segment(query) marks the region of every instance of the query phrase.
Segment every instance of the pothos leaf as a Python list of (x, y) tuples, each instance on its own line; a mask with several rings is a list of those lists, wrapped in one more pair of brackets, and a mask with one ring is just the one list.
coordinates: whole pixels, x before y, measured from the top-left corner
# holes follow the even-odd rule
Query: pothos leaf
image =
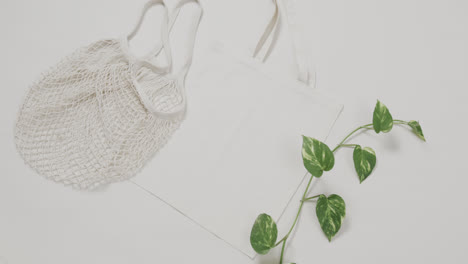
[(253, 249), (259, 254), (263, 255), (268, 253), (270, 249), (274, 248), (277, 237), (278, 232), (276, 223), (274, 221), (269, 215), (265, 214), (260, 214), (257, 218), (252, 228), (250, 238), (250, 242)]
[(379, 101), (378, 100), (374, 110), (373, 117), (373, 127), (376, 133), (384, 132), (385, 133), (390, 132), (393, 126), (393, 118), (389, 111), (387, 107)]
[(409, 121), (408, 124), (412, 129), (413, 133), (418, 136), (418, 137), (424, 141), (426, 141), (424, 136), (423, 133), (422, 129), (418, 121), (417, 121), (411, 120), (413, 121)]
[(328, 171), (332, 169), (334, 165), (334, 157), (333, 153), (327, 145), (313, 138), (303, 136), (303, 141), (302, 152), (303, 162), (305, 167), (313, 176), (317, 177), (321, 177), (324, 171)]
[(333, 194), (328, 197), (328, 198), (324, 195), (320, 195), (316, 207), (316, 214), (320, 224), (321, 228), (327, 237), (330, 242), (332, 238), (338, 232), (341, 227), (342, 222), (345, 216), (345, 202), (339, 195)]
[(372, 172), (376, 164), (376, 155), (373, 149), (368, 147), (363, 148), (362, 149), (360, 145), (356, 145), (356, 146), (353, 153), (353, 157), (355, 168), (356, 171), (359, 177), (360, 182), (362, 183)]

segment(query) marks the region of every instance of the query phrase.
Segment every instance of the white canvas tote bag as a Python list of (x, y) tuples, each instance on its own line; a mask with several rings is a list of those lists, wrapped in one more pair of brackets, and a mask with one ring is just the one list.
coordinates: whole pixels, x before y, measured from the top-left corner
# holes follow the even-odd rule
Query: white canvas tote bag
[(189, 78), (187, 91), (188, 105), (186, 118), (182, 126), (155, 159), (133, 182), (164, 201), (210, 232), (250, 257), (254, 257), (255, 253), (250, 246), (249, 240), (251, 227), (258, 214), (266, 212), (277, 221), (306, 175), (301, 156), (302, 135), (325, 139), (343, 107), (316, 90), (297, 80), (270, 74), (263, 62), (273, 42), (279, 16), (278, 8), (255, 50), (255, 57), (229, 53), (220, 46), (200, 55), (194, 62), (194, 70), (204, 73)]
[[(16, 145), (25, 162), (40, 174), (50, 179), (79, 188), (93, 188), (102, 184), (128, 179), (137, 173), (156, 152), (164, 146), (184, 118), (186, 105), (184, 82), (191, 58), (187, 62), (179, 73), (172, 73), (172, 59), (168, 36), (168, 23), (167, 10), (162, 0), (151, 0), (145, 6), (136, 27), (129, 35), (120, 39), (108, 39), (95, 42), (74, 52), (44, 74), (30, 89), (20, 110), (15, 132)], [(138, 31), (147, 11), (158, 4), (164, 8), (161, 42), (147, 56), (137, 57), (130, 51), (128, 43)], [(152, 62), (162, 49), (165, 53), (167, 66), (159, 66)], [(185, 1), (175, 8), (180, 8)], [(192, 49), (192, 42), (187, 45)]]

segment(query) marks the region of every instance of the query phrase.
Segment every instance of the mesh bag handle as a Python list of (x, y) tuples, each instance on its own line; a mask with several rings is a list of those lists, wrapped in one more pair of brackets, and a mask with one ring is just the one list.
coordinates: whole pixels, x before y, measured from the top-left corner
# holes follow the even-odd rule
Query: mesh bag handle
[[(166, 119), (173, 119), (178, 117), (184, 113), (186, 108), (185, 78), (191, 65), (196, 34), (202, 15), (202, 9), (198, 1), (199, 0), (182, 0), (177, 4), (169, 21), (168, 22), (167, 15), (163, 24), (162, 37), (162, 43), (158, 43), (153, 50), (141, 59), (136, 60), (131, 66), (130, 69), (133, 77), (133, 83), (142, 102), (146, 109), (152, 113)], [(180, 93), (181, 99), (180, 103), (169, 111), (161, 111), (155, 107), (151, 99), (147, 97), (146, 93), (142, 89), (137, 80), (137, 71), (143, 67), (147, 68), (154, 72), (158, 72), (169, 73), (168, 77), (176, 80), (178, 92)], [(195, 2), (199, 8), (199, 12), (195, 22), (192, 27), (189, 33), (191, 36), (187, 46), (189, 47), (189, 55), (180, 71), (176, 74), (172, 74), (172, 56), (169, 41), (169, 31), (171, 31), (179, 15), (180, 9), (189, 2)], [(152, 0), (145, 5), (142, 14), (133, 31), (128, 35), (126, 39), (131, 39), (136, 33), (141, 25), (145, 15), (149, 8), (157, 4), (165, 5), (161, 0)], [(162, 69), (148, 61), (151, 57), (158, 56), (163, 49), (165, 51), (168, 62), (168, 66)]]
[(197, 0), (181, 0), (177, 5), (174, 10), (174, 14), (169, 23), (170, 28), (171, 32), (177, 18), (182, 7), (187, 4), (191, 2), (195, 3), (198, 7), (198, 11), (197, 16), (188, 33), (189, 35), (189, 40), (186, 44), (189, 52), (185, 62), (179, 72), (175, 74), (183, 83), (192, 63), (193, 58), (194, 48), (196, 38), (196, 34), (203, 14), (203, 10), (199, 1)]
[[(173, 30), (173, 28), (183, 6), (191, 2), (196, 3), (199, 8), (199, 12), (196, 19), (192, 25), (193, 26), (188, 34), (191, 34), (187, 46), (189, 50), (189, 54), (185, 62), (179, 72), (173, 75), (175, 76), (183, 80), (184, 80), (192, 63), (194, 46), (196, 37), (197, 30), (201, 20), (203, 14), (203, 10), (199, 1), (197, 0), (180, 0), (174, 8), (172, 15), (169, 19), (167, 27), (168, 27), (169, 35)], [(163, 43), (158, 43), (156, 47), (153, 50), (148, 56), (158, 56), (160, 52), (164, 49)]]
[(170, 70), (172, 66), (172, 58), (171, 51), (169, 43), (168, 22), (168, 11), (166, 6), (163, 0), (151, 0), (145, 4), (140, 15), (138, 20), (136, 24), (132, 30), (124, 39), (125, 43), (124, 47), (128, 47), (128, 42), (132, 40), (138, 32), (148, 11), (154, 6), (158, 5), (162, 6), (164, 11), (163, 15), (163, 19), (161, 27), (161, 35), (162, 43), (160, 42), (147, 54), (139, 59), (141, 60), (145, 60), (149, 58), (154, 56), (158, 56), (162, 50), (164, 50), (167, 62), (167, 66), (162, 69), (165, 70)]

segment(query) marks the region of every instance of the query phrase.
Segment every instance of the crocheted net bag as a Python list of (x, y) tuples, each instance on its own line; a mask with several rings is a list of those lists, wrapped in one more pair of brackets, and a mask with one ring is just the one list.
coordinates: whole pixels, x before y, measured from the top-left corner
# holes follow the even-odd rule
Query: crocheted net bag
[[(54, 66), (32, 85), (20, 110), (15, 132), (16, 147), (26, 163), (40, 174), (55, 181), (82, 189), (89, 189), (107, 183), (125, 180), (135, 175), (158, 150), (163, 147), (174, 132), (180, 125), (184, 117), (186, 105), (184, 87), (184, 81), (189, 63), (179, 75), (169, 74), (172, 60), (168, 42), (168, 30), (167, 11), (162, 0), (152, 0), (146, 4), (141, 17), (134, 30), (128, 37), (98, 41), (76, 51)], [(165, 9), (161, 45), (143, 59), (138, 58), (129, 51), (128, 42), (137, 32), (148, 9), (155, 5), (162, 5)], [(159, 54), (161, 50), (165, 50), (167, 66), (163, 67), (157, 66), (146, 59)]]

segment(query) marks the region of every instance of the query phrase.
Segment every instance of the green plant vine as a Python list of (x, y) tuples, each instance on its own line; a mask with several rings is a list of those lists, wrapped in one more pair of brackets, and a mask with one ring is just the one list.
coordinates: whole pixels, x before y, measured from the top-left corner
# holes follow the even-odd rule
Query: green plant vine
[(369, 147), (363, 147), (357, 144), (346, 144), (347, 140), (358, 131), (363, 130), (369, 130), (373, 129), (378, 135), (381, 132), (386, 133), (390, 132), (394, 125), (405, 125), (409, 126), (414, 134), (422, 140), (425, 141), (421, 126), (417, 120), (405, 121), (393, 118), (386, 106), (378, 100), (373, 113), (373, 118), (372, 123), (360, 126), (351, 132), (332, 150), (324, 143), (311, 137), (303, 136), (302, 154), (304, 166), (311, 175), (306, 188), (302, 196), (298, 210), (293, 223), (289, 230), (281, 239), (277, 240), (278, 231), (277, 226), (272, 217), (266, 214), (262, 214), (258, 216), (252, 228), (250, 239), (252, 248), (258, 253), (263, 255), (266, 254), (273, 248), (281, 245), (281, 253), (279, 263), (282, 264), (284, 256), (286, 244), (290, 235), (296, 226), (305, 202), (317, 199), (316, 210), (316, 214), (321, 228), (327, 238), (330, 242), (340, 229), (345, 216), (345, 202), (339, 195), (333, 194), (329, 196), (322, 194), (307, 197), (311, 183), (314, 177), (320, 178), (324, 171), (330, 171), (334, 166), (335, 161), (334, 154), (337, 150), (343, 147), (353, 148), (353, 158), (355, 170), (361, 184), (371, 174), (376, 164), (376, 155), (373, 149)]

